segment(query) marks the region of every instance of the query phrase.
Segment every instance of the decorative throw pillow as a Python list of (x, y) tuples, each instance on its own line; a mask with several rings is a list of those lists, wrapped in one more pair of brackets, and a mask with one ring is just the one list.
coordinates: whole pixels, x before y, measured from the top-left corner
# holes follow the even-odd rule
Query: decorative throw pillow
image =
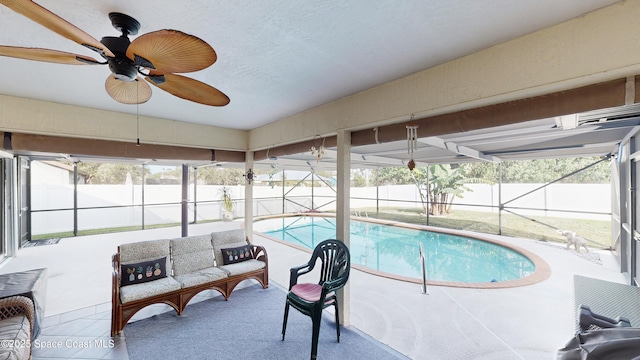
[(247, 260), (252, 259), (251, 246), (249, 245), (239, 246), (241, 247), (229, 248), (225, 248), (221, 249), (223, 260), (223, 264), (225, 265), (242, 262)]
[(125, 286), (147, 282), (163, 278), (167, 276), (166, 269), (166, 257), (153, 260), (137, 263), (121, 265), (121, 286)]

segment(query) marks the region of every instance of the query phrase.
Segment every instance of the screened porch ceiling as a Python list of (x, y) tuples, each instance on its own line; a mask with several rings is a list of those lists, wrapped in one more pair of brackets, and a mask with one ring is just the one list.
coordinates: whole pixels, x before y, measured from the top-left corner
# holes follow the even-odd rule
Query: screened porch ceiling
[[(132, 40), (144, 34), (161, 29), (175, 29), (197, 36), (211, 45), (219, 58), (211, 67), (184, 75), (214, 86), (229, 96), (231, 103), (223, 107), (209, 107), (181, 99), (155, 88), (151, 99), (138, 107), (116, 102), (105, 91), (105, 80), (110, 72), (99, 66), (74, 66), (0, 57), (0, 94), (104, 110), (221, 127), (248, 130), (452, 60), (584, 15), (592, 11), (614, 4), (619, 0), (474, 0), (425, 1), (421, 0), (389, 1), (354, 0), (348, 1), (302, 1), (276, 0), (251, 2), (239, 1), (157, 0), (153, 1), (37, 0), (37, 3), (98, 40), (105, 36), (119, 36), (107, 14), (118, 12), (134, 17), (141, 25), (139, 34), (130, 36)], [(51, 49), (93, 57), (98, 55), (5, 6), (0, 5), (0, 45)]]
[[(226, 91), (232, 100), (230, 106), (208, 108), (156, 91), (150, 101), (138, 107), (116, 103), (104, 91), (105, 72), (91, 67), (73, 67), (0, 57), (1, 94), (90, 108), (248, 130), (447, 62), (614, 4), (617, 0), (580, 0), (476, 1), (427, 2), (423, 1), (381, 2), (372, 7), (371, 1), (293, 3), (288, 1), (273, 1), (247, 6), (218, 1), (205, 4), (200, 1), (160, 1), (150, 13), (143, 2), (76, 0), (63, 3), (47, 0), (39, 0), (38, 3), (96, 37), (117, 35), (106, 15), (114, 10), (134, 16), (143, 24), (142, 33), (165, 28), (173, 28), (198, 35), (213, 45), (220, 58), (215, 65), (192, 76)], [(560, 126), (556, 117), (464, 132), (418, 138), (418, 148), (413, 157), (418, 164), (493, 161), (573, 156), (609, 155), (638, 122), (636, 106), (607, 110), (579, 115), (578, 122), (592, 121), (570, 129)], [(2, 29), (19, 29), (0, 33), (1, 45), (51, 48), (62, 51), (93, 53), (1, 5)], [(405, 166), (409, 158), (406, 139), (378, 144), (352, 146), (351, 151), (351, 168), (374, 168), (384, 166)], [(308, 149), (256, 162), (254, 168), (302, 169), (335, 169), (337, 147), (329, 145), (321, 159), (314, 158)], [(103, 161), (171, 165), (181, 165), (181, 160), (129, 159), (18, 150), (13, 153), (39, 159), (57, 159), (69, 161)], [(242, 162), (188, 162), (194, 166), (245, 167)]]

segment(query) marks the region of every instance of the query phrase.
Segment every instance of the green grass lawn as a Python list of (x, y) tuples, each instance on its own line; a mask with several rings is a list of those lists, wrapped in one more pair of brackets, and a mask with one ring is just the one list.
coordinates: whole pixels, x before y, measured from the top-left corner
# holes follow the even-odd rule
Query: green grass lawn
[[(99, 234), (112, 233), (130, 231), (134, 231), (143, 230), (141, 226), (129, 226), (125, 227), (104, 228), (96, 229), (78, 230), (78, 236), (92, 235)], [(57, 238), (74, 237), (73, 232), (69, 231), (70, 232), (64, 232), (43, 234), (33, 235), (31, 240), (44, 240)], [(168, 223), (166, 224), (159, 224), (145, 225), (145, 230), (148, 229), (163, 228), (167, 227), (180, 226), (180, 223)], [(218, 221), (221, 220), (204, 221), (200, 219), (199, 223)]]
[[(501, 235), (534, 239), (538, 240), (562, 243), (566, 243), (566, 239), (558, 234), (554, 228), (570, 230), (589, 240), (589, 246), (603, 248), (609, 248), (611, 243), (611, 223), (607, 221), (587, 220), (551, 217), (533, 217), (534, 221), (508, 213), (502, 213), (502, 231)], [(370, 217), (401, 222), (477, 232), (491, 234), (499, 234), (499, 217), (497, 213), (465, 211), (453, 209), (451, 213), (445, 216), (430, 216), (427, 224), (427, 218), (419, 208), (381, 208), (377, 216), (375, 208), (361, 208), (356, 210)], [(142, 230), (139, 226), (125, 227), (84, 230), (78, 232), (78, 236), (96, 234)], [(33, 235), (32, 240), (40, 240), (56, 238), (73, 237), (72, 232)], [(180, 226), (179, 222), (169, 224), (147, 225), (145, 229), (175, 226)], [(547, 224), (555, 228), (541, 224)]]
[[(565, 238), (557, 233), (555, 228), (570, 230), (585, 238), (589, 241), (589, 246), (604, 248), (609, 248), (611, 243), (611, 221), (605, 221), (537, 216), (532, 220), (508, 213), (502, 212), (502, 231), (501, 235), (534, 239), (553, 242), (566, 243)], [(467, 211), (457, 210), (453, 208), (450, 214), (443, 216), (430, 216), (427, 223), (427, 217), (422, 214), (422, 209), (416, 208), (381, 208), (377, 216), (374, 208), (357, 209), (361, 214), (365, 212), (370, 217), (415, 224), (427, 225), (452, 229), (473, 231), (490, 234), (500, 234), (499, 217), (497, 213)], [(543, 225), (543, 223), (554, 227)]]

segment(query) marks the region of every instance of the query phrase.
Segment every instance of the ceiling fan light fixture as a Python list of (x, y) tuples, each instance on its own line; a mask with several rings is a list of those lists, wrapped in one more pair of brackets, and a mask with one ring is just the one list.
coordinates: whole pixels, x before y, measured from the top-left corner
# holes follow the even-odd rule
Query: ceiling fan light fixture
[(123, 81), (128, 81), (128, 82), (136, 80), (138, 71), (136, 67), (130, 62), (124, 61), (117, 59), (112, 59), (108, 61), (109, 65), (109, 68), (114, 75), (116, 79)]
[(136, 81), (121, 81), (116, 78), (115, 75), (109, 75), (105, 83), (105, 88), (108, 94), (115, 100), (124, 104), (139, 104), (147, 102), (151, 96), (151, 88), (145, 81), (140, 78)]

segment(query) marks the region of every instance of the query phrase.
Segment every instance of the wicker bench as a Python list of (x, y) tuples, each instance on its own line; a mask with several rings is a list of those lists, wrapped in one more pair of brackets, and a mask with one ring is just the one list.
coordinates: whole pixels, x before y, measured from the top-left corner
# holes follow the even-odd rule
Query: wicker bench
[(120, 333), (134, 314), (149, 305), (163, 303), (169, 305), (180, 315), (193, 297), (202, 291), (211, 289), (220, 292), (227, 301), (235, 287), (241, 282), (248, 279), (256, 279), (264, 288), (268, 288), (268, 258), (264, 247), (251, 244), (245, 234), (244, 230), (232, 230), (203, 235), (172, 239), (153, 240), (120, 245), (112, 258), (113, 271), (112, 276), (112, 312), (111, 335), (114, 336)]
[(0, 359), (31, 359), (31, 346), (34, 324), (34, 306), (32, 300), (24, 296), (13, 296), (0, 299), (0, 340), (7, 346), (0, 346)]

